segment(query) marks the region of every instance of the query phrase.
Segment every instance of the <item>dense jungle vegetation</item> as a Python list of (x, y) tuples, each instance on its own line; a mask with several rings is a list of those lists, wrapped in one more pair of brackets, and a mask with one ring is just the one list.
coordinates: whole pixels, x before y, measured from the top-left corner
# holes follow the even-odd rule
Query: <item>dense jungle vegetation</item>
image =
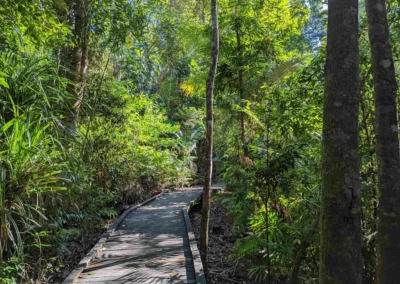
[[(318, 0), (218, 0), (219, 58), (214, 86), (213, 180), (225, 182), (228, 193), (222, 203), (233, 218), (232, 229), (243, 237), (236, 240), (232, 257), (252, 263), (247, 273), (254, 282), (275, 283), (399, 283), (400, 255), (400, 180), (397, 113), (397, 85), (400, 67), (400, 3), (394, 0), (330, 0), (329, 4)], [(63, 267), (63, 259), (57, 256), (65, 253), (68, 242), (116, 217), (124, 207), (134, 204), (164, 189), (203, 183), (208, 164), (206, 152), (206, 81), (209, 74), (212, 37), (211, 0), (0, 0), (0, 283), (47, 283), (46, 277)], [(382, 65), (388, 77), (379, 76)]]

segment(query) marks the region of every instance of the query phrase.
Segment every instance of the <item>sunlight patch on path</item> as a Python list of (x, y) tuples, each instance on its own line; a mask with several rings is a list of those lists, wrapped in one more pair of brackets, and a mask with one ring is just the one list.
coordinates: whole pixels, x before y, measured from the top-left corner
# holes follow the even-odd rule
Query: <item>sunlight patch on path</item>
[(166, 194), (143, 207), (130, 213), (105, 243), (104, 247), (82, 273), (77, 283), (92, 283), (96, 284), (111, 283), (151, 283), (155, 284), (162, 283), (189, 283), (195, 279), (194, 271), (191, 262), (190, 247), (183, 241), (186, 236), (186, 226), (180, 211), (185, 205), (196, 198), (201, 192), (201, 188), (186, 189)]

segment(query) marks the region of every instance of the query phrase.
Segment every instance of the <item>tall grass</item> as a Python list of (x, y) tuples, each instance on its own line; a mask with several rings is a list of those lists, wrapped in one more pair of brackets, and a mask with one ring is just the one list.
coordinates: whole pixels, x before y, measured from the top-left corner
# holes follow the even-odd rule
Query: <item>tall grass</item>
[(60, 181), (63, 165), (64, 167), (63, 148), (58, 140), (58, 129), (62, 129), (64, 115), (72, 101), (65, 89), (66, 83), (64, 79), (58, 77), (54, 66), (45, 59), (8, 52), (1, 52), (0, 57), (0, 67), (5, 84), (0, 84), (0, 208), (1, 221), (0, 226), (0, 262), (14, 256), (22, 257), (24, 253), (24, 241), (30, 238), (30, 243), (41, 244), (37, 231), (47, 219), (44, 213), (43, 202), (43, 194), (66, 189)]
[(36, 231), (46, 219), (42, 208), (43, 194), (47, 192), (52, 192), (66, 189), (60, 185), (59, 182), (63, 164), (62, 159), (62, 153), (52, 137), (46, 132), (48, 125), (42, 126), (41, 123), (31, 123), (24, 114), (13, 119), (3, 126), (0, 133), (4, 140), (0, 147), (1, 175), (1, 191), (0, 210), (2, 217), (0, 238), (2, 258), (16, 254), (23, 255), (23, 240), (27, 238), (37, 238), (35, 234)]
[(47, 59), (42, 57), (12, 52), (0, 52), (0, 66), (1, 74), (6, 84), (0, 86), (0, 121), (4, 124), (11, 120), (17, 112), (20, 114), (24, 114), (32, 121), (37, 121), (54, 126), (59, 126), (63, 128), (65, 117), (70, 115), (74, 101), (74, 98), (66, 91), (66, 87), (70, 82), (66, 79), (59, 76), (57, 66)]

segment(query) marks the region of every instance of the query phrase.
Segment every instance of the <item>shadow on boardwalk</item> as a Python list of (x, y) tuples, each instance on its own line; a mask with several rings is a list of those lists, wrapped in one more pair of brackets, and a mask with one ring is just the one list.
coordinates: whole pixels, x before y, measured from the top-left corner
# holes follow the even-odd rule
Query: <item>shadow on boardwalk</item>
[(190, 248), (187, 237), (185, 223), (180, 209), (201, 194), (201, 188), (189, 188), (167, 194), (129, 214), (105, 243), (103, 248), (82, 273), (77, 283), (93, 283), (97, 284), (114, 283), (194, 283), (195, 276)]

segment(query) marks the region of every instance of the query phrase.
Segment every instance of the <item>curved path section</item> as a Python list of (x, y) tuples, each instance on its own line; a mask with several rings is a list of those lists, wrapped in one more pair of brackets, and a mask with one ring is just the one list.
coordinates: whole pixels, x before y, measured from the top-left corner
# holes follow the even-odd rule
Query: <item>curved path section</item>
[(98, 254), (83, 271), (79, 277), (77, 283), (111, 284), (124, 283), (151, 283), (155, 284), (162, 283), (196, 283), (192, 257), (184, 219), (181, 209), (201, 194), (202, 188), (190, 188), (166, 194), (146, 205), (128, 214), (124, 220), (108, 239)]

